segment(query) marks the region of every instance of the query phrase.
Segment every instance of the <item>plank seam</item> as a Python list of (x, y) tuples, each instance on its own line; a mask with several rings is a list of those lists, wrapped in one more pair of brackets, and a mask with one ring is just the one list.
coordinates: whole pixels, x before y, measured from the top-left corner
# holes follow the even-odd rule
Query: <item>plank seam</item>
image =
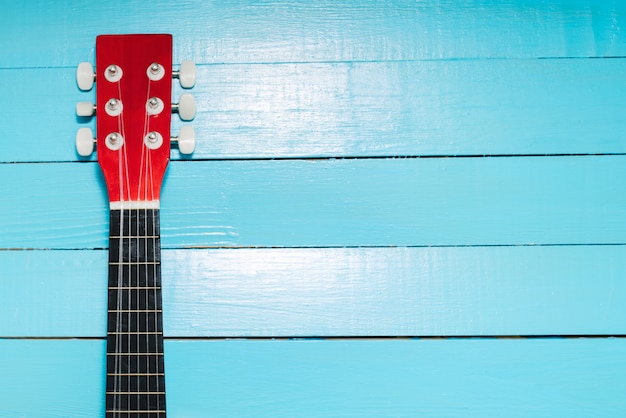
[[(304, 156), (296, 157), (292, 156), (286, 157), (236, 157), (202, 158), (191, 159), (181, 158), (170, 158), (171, 163), (214, 162), (255, 162), (278, 161), (324, 161), (347, 160), (376, 160), (417, 159), (466, 159), (489, 158), (537, 158), (566, 157), (599, 157), (626, 156), (626, 153), (550, 153), (538, 154), (530, 153), (526, 154), (520, 153), (513, 153), (509, 154), (431, 154), (421, 155), (409, 154), (387, 155), (354, 155), (310, 157)], [(0, 165), (48, 164), (77, 164), (99, 163), (94, 160), (55, 160), (53, 161), (0, 161)]]
[[(591, 247), (608, 246), (618, 247), (619, 246), (626, 246), (626, 242), (622, 243), (530, 243), (508, 244), (444, 244), (422, 245), (339, 245), (313, 246), (183, 246), (179, 247), (175, 246), (162, 246), (161, 250), (271, 250), (318, 249), (392, 249), (405, 248), (409, 249), (430, 248), (499, 248), (522, 247), (582, 247), (587, 246)], [(41, 251), (108, 251), (109, 247), (79, 248), (66, 247), (50, 248), (0, 248), (0, 252)]]
[[(370, 336), (366, 335), (346, 336), (164, 336), (164, 340), (175, 341), (214, 341), (237, 340), (256, 340), (279, 341), (306, 340), (438, 340), (442, 339), (447, 340), (500, 340), (523, 339), (531, 340), (542, 339), (626, 339), (626, 334), (538, 334), (534, 335), (405, 335), (407, 336), (379, 335)], [(106, 341), (107, 337), (53, 336), (1, 336), (0, 340), (36, 340), (47, 341), (52, 340), (56, 341), (67, 340), (101, 341)]]

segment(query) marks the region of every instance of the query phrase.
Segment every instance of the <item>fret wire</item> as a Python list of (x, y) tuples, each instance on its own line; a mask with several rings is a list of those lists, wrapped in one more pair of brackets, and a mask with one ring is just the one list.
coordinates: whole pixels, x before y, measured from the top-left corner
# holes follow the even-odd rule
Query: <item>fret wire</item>
[(160, 239), (160, 236), (152, 235), (140, 236), (142, 235), (131, 235), (129, 236), (109, 236), (110, 239), (127, 239), (125, 238), (132, 239)]
[(166, 392), (160, 391), (143, 392), (133, 391), (123, 391), (121, 392), (106, 392), (106, 395), (164, 395), (165, 393)]
[(165, 414), (165, 410), (119, 410), (115, 409), (117, 410), (106, 410), (106, 413), (161, 413)]
[(161, 312), (161, 309), (109, 309), (109, 312), (152, 312), (157, 313)]
[(133, 353), (129, 352), (123, 353), (116, 352), (114, 353), (106, 353), (108, 357), (109, 356), (158, 356), (163, 356), (163, 352), (157, 353)]
[(162, 288), (159, 286), (109, 286), (108, 289), (111, 290), (158, 290)]
[(164, 373), (107, 373), (108, 376), (133, 376), (131, 377), (146, 376), (148, 377), (155, 376), (157, 377), (164, 376)]

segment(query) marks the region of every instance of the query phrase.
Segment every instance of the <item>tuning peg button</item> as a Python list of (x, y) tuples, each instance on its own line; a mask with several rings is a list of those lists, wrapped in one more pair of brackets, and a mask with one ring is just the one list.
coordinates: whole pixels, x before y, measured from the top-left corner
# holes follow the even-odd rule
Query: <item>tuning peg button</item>
[(77, 83), (79, 88), (84, 91), (91, 90), (94, 84), (95, 78), (93, 67), (89, 62), (81, 62), (78, 66), (76, 74)]
[(172, 106), (174, 110), (178, 111), (181, 120), (188, 121), (192, 120), (195, 116), (196, 108), (194, 96), (188, 93), (185, 93), (180, 96), (179, 103)]
[(191, 126), (182, 126), (179, 133), (179, 136), (175, 138), (172, 138), (172, 140), (177, 142), (180, 153), (187, 155), (194, 153), (196, 139), (195, 136), (195, 129)]
[(85, 157), (91, 155), (93, 152), (95, 139), (94, 139), (92, 130), (89, 128), (80, 128), (76, 135), (76, 148), (79, 155)]
[(84, 117), (88, 117), (93, 116), (93, 115), (95, 111), (95, 107), (93, 103), (91, 102), (78, 102), (76, 105), (76, 114), (79, 116)]
[(191, 88), (195, 85), (196, 77), (196, 67), (194, 62), (188, 60), (181, 62), (180, 69), (176, 72), (174, 72), (174, 76), (179, 78), (180, 85), (184, 88)]

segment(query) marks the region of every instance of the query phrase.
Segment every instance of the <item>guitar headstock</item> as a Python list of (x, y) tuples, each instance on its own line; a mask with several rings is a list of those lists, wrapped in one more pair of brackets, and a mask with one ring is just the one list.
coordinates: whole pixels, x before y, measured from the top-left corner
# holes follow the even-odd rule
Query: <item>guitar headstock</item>
[(178, 72), (172, 69), (172, 36), (165, 34), (145, 35), (101, 35), (96, 38), (96, 73), (90, 63), (80, 63), (77, 72), (77, 82), (81, 90), (90, 90), (96, 83), (96, 96), (95, 105), (90, 102), (79, 102), (76, 109), (78, 116), (92, 116), (96, 111), (96, 140), (88, 127), (79, 129), (76, 139), (77, 152), (82, 156), (90, 155), (96, 142), (99, 163), (105, 178), (111, 205), (125, 207), (142, 206), (158, 207), (161, 184), (169, 160), (171, 140), (177, 141), (181, 153), (190, 154), (195, 146), (195, 136), (192, 126), (182, 126), (179, 138), (170, 138), (171, 114), (176, 111), (183, 120), (192, 120), (195, 115), (195, 104), (192, 94), (184, 93), (177, 104), (172, 104), (172, 78), (179, 78), (182, 88), (191, 88), (195, 83), (195, 65), (188, 61), (182, 63)]

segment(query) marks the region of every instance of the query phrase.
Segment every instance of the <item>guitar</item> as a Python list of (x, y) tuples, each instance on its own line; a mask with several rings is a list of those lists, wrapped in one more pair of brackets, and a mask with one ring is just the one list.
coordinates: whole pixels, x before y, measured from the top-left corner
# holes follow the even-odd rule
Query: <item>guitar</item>
[(188, 61), (182, 63), (178, 72), (172, 70), (172, 36), (164, 34), (148, 35), (101, 35), (96, 38), (96, 73), (90, 63), (81, 63), (76, 71), (79, 89), (89, 91), (96, 84), (96, 102), (79, 102), (76, 109), (78, 116), (89, 117), (97, 113), (96, 140), (90, 128), (80, 128), (76, 137), (77, 153), (82, 156), (91, 155), (95, 144), (99, 163), (105, 179), (110, 205), (107, 348), (106, 353), (106, 417), (166, 417), (166, 410), (160, 258), (160, 189), (169, 159), (171, 142), (177, 142), (182, 154), (194, 152), (195, 136), (192, 126), (182, 126), (179, 138), (170, 138), (171, 113), (176, 111), (184, 121), (195, 117), (195, 103), (190, 93), (183, 94), (178, 104), (171, 104), (172, 77), (178, 77), (183, 88), (191, 88), (195, 82), (195, 65)]

